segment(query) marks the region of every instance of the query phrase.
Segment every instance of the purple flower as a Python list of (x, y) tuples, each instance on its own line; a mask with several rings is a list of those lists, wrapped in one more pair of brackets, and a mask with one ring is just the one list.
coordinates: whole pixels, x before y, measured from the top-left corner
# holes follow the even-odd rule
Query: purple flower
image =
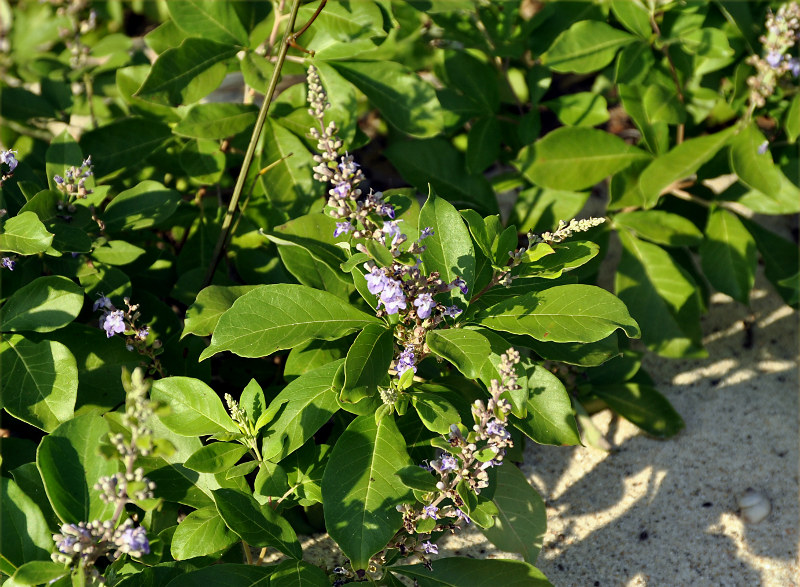
[(15, 269), (16, 261), (9, 257), (2, 257), (0, 260), (0, 266), (9, 270), (12, 271)]
[(457, 461), (452, 455), (446, 454), (442, 456), (440, 461), (441, 465), (440, 466), (441, 471), (455, 470), (459, 466)]
[(467, 525), (471, 523), (471, 519), (462, 510), (458, 509), (456, 509), (456, 513), (458, 518), (460, 519), (464, 519)]
[(493, 436), (497, 436), (503, 439), (510, 438), (510, 435), (505, 428), (501, 422), (496, 419), (493, 419), (487, 424), (486, 431), (488, 435)]
[(138, 340), (144, 341), (147, 337), (149, 335), (150, 329), (148, 325), (137, 330), (135, 336)]
[(419, 318), (424, 319), (429, 317), (433, 308), (436, 304), (430, 293), (420, 293), (413, 303), (417, 308), (417, 314)]
[(385, 305), (386, 312), (389, 314), (396, 314), (399, 310), (407, 307), (406, 299), (402, 289), (402, 285), (399, 281), (392, 279), (387, 279), (384, 287), (380, 294), (379, 307), (381, 302)]
[(423, 512), (425, 516), (433, 519), (438, 519), (437, 513), (439, 508), (433, 505), (427, 505), (423, 507)]
[(392, 246), (396, 244), (397, 240), (402, 236), (398, 224), (401, 220), (396, 221), (385, 221), (382, 228), (382, 232), (388, 237), (392, 237)]
[(433, 227), (425, 227), (420, 234), (418, 241), (419, 242), (435, 234), (432, 228)]
[(343, 222), (336, 222), (336, 228), (333, 234), (334, 237), (337, 237), (343, 234), (347, 234), (355, 229), (349, 221)]
[(422, 547), (425, 554), (438, 554), (438, 546), (428, 541), (422, 543)]
[(393, 220), (395, 219), (395, 210), (393, 205), (385, 203), (380, 203), (376, 208), (376, 210), (379, 215), (386, 216)]
[(381, 293), (388, 283), (389, 279), (379, 267), (373, 267), (369, 274), (365, 275), (369, 292), (376, 295)]
[(95, 311), (99, 308), (103, 307), (102, 308), (110, 310), (114, 308), (109, 298), (102, 295), (93, 303), (93, 311)]
[(800, 74), (800, 59), (792, 57), (794, 58), (789, 59), (788, 66), (789, 64), (789, 70), (793, 76), (793, 77), (797, 78)]
[(782, 54), (777, 51), (772, 50), (768, 52), (768, 53), (765, 59), (769, 66), (773, 68), (777, 68), (780, 64), (782, 60)]
[(108, 313), (101, 317), (100, 325), (106, 332), (108, 338), (117, 333), (123, 333), (126, 329), (124, 321), (124, 314), (122, 310), (117, 310)]
[(434, 471), (434, 469), (427, 461), (423, 461), (419, 466), (421, 468), (427, 471), (432, 472)]
[(459, 315), (459, 314), (463, 312), (462, 308), (461, 310), (457, 305), (453, 305), (448, 307), (444, 309), (444, 315), (448, 317), (455, 317)]
[(129, 528), (124, 531), (119, 538), (117, 544), (129, 552), (138, 552), (146, 554), (150, 554), (150, 549), (146, 531), (141, 525), (135, 528)]
[(415, 355), (413, 346), (406, 346), (403, 352), (398, 357), (396, 369), (399, 376), (409, 369), (413, 369), (414, 373), (416, 373), (417, 369), (415, 365)]
[(18, 165), (18, 161), (15, 157), (16, 151), (10, 150), (0, 151), (0, 162), (5, 163), (9, 168), (9, 173), (13, 172)]
[(454, 289), (454, 288), (458, 287), (462, 294), (466, 295), (468, 293), (468, 289), (465, 281), (462, 278), (458, 277), (452, 281), (450, 285), (450, 289)]
[(64, 182), (64, 178), (59, 175), (55, 175), (54, 178), (54, 180), (57, 184), (62, 185)]
[(759, 145), (758, 150), (757, 149), (758, 154), (764, 154), (768, 151), (769, 143), (769, 142), (765, 140), (764, 142)]
[(349, 182), (342, 182), (335, 186), (333, 190), (335, 196), (341, 199), (347, 198), (351, 190), (351, 186)]
[(348, 162), (349, 155), (345, 155), (347, 156), (342, 157), (340, 162), (338, 166), (343, 175), (350, 175), (354, 174), (356, 170), (360, 165), (354, 161), (350, 160)]

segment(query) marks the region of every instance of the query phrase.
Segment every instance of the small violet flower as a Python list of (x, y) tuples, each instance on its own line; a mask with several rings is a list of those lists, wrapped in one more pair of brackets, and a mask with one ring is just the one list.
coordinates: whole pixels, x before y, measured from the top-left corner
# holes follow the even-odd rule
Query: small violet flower
[(769, 143), (769, 142), (765, 140), (764, 142), (760, 144), (757, 150), (758, 154), (764, 154), (768, 151)]
[(440, 466), (441, 471), (455, 470), (458, 466), (456, 459), (451, 455), (447, 454), (441, 457)]
[(414, 373), (416, 373), (417, 369), (415, 365), (415, 356), (413, 346), (407, 346), (403, 352), (399, 355), (396, 368), (399, 376), (409, 369), (413, 369)]
[(375, 295), (380, 294), (389, 282), (389, 279), (379, 267), (373, 267), (370, 272), (371, 273), (365, 275), (369, 292)]
[(444, 312), (444, 316), (451, 317), (455, 317), (464, 311), (455, 305), (453, 305), (446, 308), (445, 308)]
[(468, 293), (468, 289), (466, 283), (462, 278), (458, 277), (451, 282), (450, 287), (452, 289), (458, 287), (462, 294), (466, 295)]
[(430, 542), (431, 541), (427, 541), (422, 543), (422, 547), (424, 552), (427, 554), (438, 554), (438, 547), (437, 545)]
[(420, 293), (413, 303), (417, 308), (417, 316), (423, 320), (430, 317), (432, 309), (435, 307), (436, 303), (433, 299), (431, 293)]
[(400, 228), (399, 228), (398, 224), (401, 220), (396, 221), (385, 221), (383, 225), (382, 232), (388, 237), (392, 237), (392, 245), (395, 245), (398, 240), (401, 236)]
[(399, 281), (392, 279), (387, 279), (386, 283), (381, 293), (379, 303), (383, 303), (388, 314), (396, 314), (399, 310), (407, 307), (406, 299)]
[(124, 531), (119, 538), (118, 545), (128, 552), (134, 552), (148, 554), (150, 553), (150, 548), (147, 536), (146, 531), (141, 525), (135, 528), (129, 528)]
[(800, 59), (792, 57), (794, 58), (789, 59), (788, 63), (789, 67), (789, 71), (791, 72), (792, 76), (796, 78), (800, 76)]
[(143, 341), (146, 339), (149, 334), (150, 330), (149, 326), (144, 326), (136, 331), (135, 336), (138, 340)]
[(343, 234), (347, 234), (355, 229), (349, 221), (343, 222), (336, 222), (336, 228), (333, 234), (334, 237), (337, 237)]
[(456, 509), (456, 514), (459, 519), (464, 519), (467, 525), (471, 523), (471, 519), (461, 510), (460, 509)]
[(501, 422), (496, 419), (492, 419), (487, 425), (486, 430), (487, 434), (505, 439), (510, 438), (510, 435)]
[(9, 257), (2, 257), (0, 260), (0, 266), (9, 270), (12, 271), (15, 269), (16, 261)]
[(433, 505), (427, 505), (423, 507), (423, 511), (426, 516), (433, 519), (438, 519), (437, 513), (439, 508)]
[(780, 64), (782, 60), (782, 55), (777, 51), (769, 51), (765, 59), (769, 66), (773, 68), (777, 68)]
[(93, 303), (93, 311), (95, 311), (99, 308), (102, 308), (110, 310), (114, 308), (109, 298), (102, 295)]
[(341, 199), (345, 199), (349, 194), (351, 190), (351, 186), (349, 182), (340, 182), (333, 190), (334, 194)]
[(108, 338), (112, 337), (115, 334), (125, 332), (124, 314), (122, 310), (117, 310), (108, 313), (101, 317), (100, 325), (106, 332)]
[(392, 220), (394, 220), (396, 215), (395, 210), (393, 205), (385, 203), (381, 203), (383, 204), (378, 205), (376, 209), (377, 213), (380, 215), (389, 217)]
[(433, 227), (425, 227), (420, 234), (418, 241), (419, 242), (435, 234), (432, 228)]
[(6, 164), (9, 168), (10, 173), (14, 171), (18, 164), (18, 161), (15, 156), (16, 151), (10, 150), (0, 151), (0, 162)]

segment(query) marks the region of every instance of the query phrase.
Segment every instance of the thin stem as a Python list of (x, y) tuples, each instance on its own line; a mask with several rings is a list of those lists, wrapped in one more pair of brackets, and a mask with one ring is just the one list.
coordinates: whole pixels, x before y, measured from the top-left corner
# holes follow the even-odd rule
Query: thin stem
[(242, 540), (242, 545), (247, 563), (249, 565), (253, 565), (253, 560), (252, 553), (250, 549), (250, 547), (246, 541)]
[(239, 199), (243, 190), (247, 174), (253, 159), (260, 134), (266, 121), (266, 117), (280, 77), (280, 73), (289, 47), (289, 43), (294, 37), (292, 33), (295, 23), (301, 0), (293, 0), (292, 8), (281, 45), (276, 65), (273, 71), (272, 77), (250, 139), (236, 184), (221, 228), (221, 232), (217, 242), (203, 282), (203, 287), (208, 286), (212, 280), (225, 246)]
[[(662, 44), (660, 49), (666, 58), (668, 63), (672, 79), (676, 89), (679, 101), (682, 105), (686, 102), (684, 96), (674, 63), (669, 53), (669, 47)], [(680, 144), (684, 141), (685, 127), (685, 123), (680, 123), (677, 127), (676, 144)], [(657, 37), (661, 36), (660, 29), (655, 19), (654, 14), (650, 14), (650, 24)]]
[(266, 555), (268, 551), (268, 547), (263, 547), (260, 552), (257, 560), (255, 564), (255, 566), (260, 566), (263, 562)]

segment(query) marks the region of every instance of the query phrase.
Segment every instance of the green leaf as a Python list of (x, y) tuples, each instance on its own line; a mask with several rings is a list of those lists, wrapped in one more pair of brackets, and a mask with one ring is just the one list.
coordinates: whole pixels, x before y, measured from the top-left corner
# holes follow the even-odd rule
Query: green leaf
[(519, 468), (510, 464), (497, 469), (492, 500), (498, 511), (494, 526), (480, 530), (500, 551), (520, 553), (526, 562), (534, 564), (542, 547), (547, 524), (545, 505), (539, 494), (530, 484)]
[(312, 340), (296, 346), (291, 350), (284, 366), (284, 379), (289, 382), (310, 371), (329, 363), (345, 357), (349, 346), (343, 341), (328, 341)]
[[(572, 270), (589, 262), (599, 253), (599, 245), (589, 241), (571, 241), (554, 245), (550, 247), (543, 243), (539, 243), (533, 248), (529, 250), (528, 255), (533, 254), (534, 261), (530, 262), (523, 261), (518, 270), (520, 276), (534, 276), (549, 279), (559, 278), (563, 272)], [(547, 253), (549, 248), (552, 252), (536, 259), (537, 247), (548, 247), (540, 252)]]
[(674, 435), (684, 428), (684, 422), (665, 397), (652, 386), (629, 382), (623, 384), (596, 386), (592, 386), (592, 392), (605, 402), (610, 408), (652, 436), (666, 438)]
[(556, 445), (571, 445), (580, 444), (580, 438), (577, 428), (570, 398), (563, 384), (556, 376), (540, 365), (534, 365), (532, 369), (528, 369), (526, 374), (528, 379), (527, 385), (529, 396), (526, 403), (527, 415), (525, 419), (519, 420), (513, 419), (513, 424), (530, 438), (539, 444)]
[(193, 104), (181, 120), (173, 129), (175, 133), (187, 137), (207, 139), (223, 139), (237, 134), (251, 128), (257, 117), (257, 109), (254, 105), (226, 103)]
[(239, 404), (245, 411), (249, 419), (254, 423), (266, 412), (266, 401), (263, 390), (255, 379), (251, 379), (243, 391), (240, 397)]
[(198, 36), (221, 43), (244, 46), (248, 45), (248, 35), (237, 14), (233, 5), (226, 2), (219, 2), (215, 0), (181, 0), (177, 2), (170, 2), (166, 5), (173, 22), (188, 35)]
[[(334, 3), (326, 5), (314, 21), (314, 25), (307, 32), (310, 38), (303, 37), (304, 47), (315, 52), (315, 59), (332, 60), (350, 59), (365, 52), (374, 52), (376, 48), (375, 40), (387, 36), (382, 26), (383, 20), (382, 10), (373, 2), (357, 2), (348, 4)], [(298, 14), (298, 22), (307, 22), (312, 18), (319, 6), (319, 2), (311, 2), (301, 7)], [(330, 94), (332, 89), (325, 85), (323, 79), (323, 83)]]
[(329, 587), (330, 581), (325, 573), (321, 568), (299, 560), (295, 561), (289, 560), (285, 560), (278, 565), (271, 576), (269, 586), (274, 587)]
[(262, 357), (281, 349), (290, 348), (311, 339), (333, 340), (360, 329), (371, 323), (377, 323), (378, 319), (354, 308), (348, 303), (329, 293), (315, 290), (302, 285), (277, 284), (258, 287), (237, 299), (228, 311), (221, 316), (214, 331), (211, 344), (201, 355), (202, 360), (226, 349), (242, 357)]
[(467, 206), (486, 213), (494, 213), (498, 211), (496, 199), (490, 184), (483, 176), (469, 173), (462, 155), (446, 140), (439, 138), (393, 143), (384, 152), (389, 161), (394, 165), (406, 181), (413, 185), (421, 193), (427, 192), (430, 185), (436, 193), (446, 194), (448, 201), (457, 206)]
[(656, 245), (641, 241), (623, 230), (618, 233), (623, 248), (623, 252), (615, 279), (615, 288), (618, 296), (623, 300), (633, 316), (641, 323), (643, 343), (651, 350), (665, 357), (706, 356), (701, 342), (702, 334), (699, 327), (701, 309), (697, 285), (689, 274), (679, 266), (665, 250)]
[(610, 7), (616, 19), (627, 29), (632, 33), (636, 34), (645, 39), (649, 39), (653, 34), (648, 10), (641, 0), (611, 0)]
[(614, 28), (603, 22), (592, 20), (584, 20), (576, 23), (557, 37), (546, 53), (541, 56), (542, 63), (555, 71), (562, 72), (587, 73), (600, 70), (610, 63), (619, 48), (634, 41), (636, 37)]
[[(595, 343), (563, 343), (541, 342), (525, 336), (527, 344), (519, 344), (532, 349), (543, 359), (562, 362), (569, 364), (590, 367), (599, 365), (620, 354), (617, 332)], [(508, 338), (513, 341), (514, 336)]]
[(226, 168), (225, 154), (221, 152), (219, 142), (214, 140), (198, 139), (187, 142), (179, 152), (178, 158), (181, 169), (196, 183), (207, 185), (219, 183)]
[[(455, 365), (463, 375), (470, 379), (498, 379), (499, 375), (489, 360), (492, 351), (490, 341), (478, 331), (470, 329), (444, 329), (442, 330), (432, 330), (427, 333), (426, 343), (433, 353)], [(487, 385), (489, 381), (484, 381)]]
[(180, 195), (177, 191), (167, 188), (157, 181), (145, 180), (134, 187), (120, 193), (110, 202), (102, 216), (106, 229), (110, 232), (117, 232), (149, 228), (163, 222), (174, 213), (181, 199)]
[(72, 523), (89, 520), (109, 520), (116, 506), (102, 501), (99, 492), (92, 487), (101, 476), (109, 476), (119, 471), (119, 461), (100, 458), (98, 451), (100, 444), (105, 441), (110, 430), (108, 423), (98, 415), (90, 413), (78, 416), (60, 425), (41, 441), (37, 453), (37, 463), (48, 498), (55, 512), (63, 522)]
[(436, 483), (437, 479), (431, 472), (416, 465), (410, 465), (400, 469), (395, 474), (403, 483), (407, 487), (425, 492), (433, 492), (437, 491)]
[(645, 90), (642, 102), (648, 124), (663, 122), (670, 124), (680, 124), (684, 122), (685, 118), (685, 110), (676, 89), (673, 87), (668, 88), (659, 84), (652, 84)]
[(8, 413), (21, 420), (46, 431), (51, 431), (72, 417), (78, 390), (78, 372), (75, 359), (66, 345), (53, 341), (34, 342), (20, 335), (10, 335), (0, 342), (0, 370), (2, 374), (0, 381), (0, 394), (3, 406)]
[(73, 321), (79, 314), (84, 300), (84, 291), (71, 280), (62, 276), (47, 276), (38, 278), (13, 293), (3, 306), (0, 315), (0, 330), (7, 332), (21, 331), (50, 332), (66, 325)]
[(431, 188), (428, 197), (420, 212), (419, 226), (433, 228), (433, 235), (425, 240), (426, 249), (420, 254), (426, 273), (437, 272), (446, 284), (459, 277), (465, 281), (468, 292), (466, 296), (457, 288), (450, 290), (446, 303), (457, 302), (465, 309), (475, 281), (475, 256), (469, 231), (457, 210), (446, 200), (437, 196)]
[(156, 60), (142, 86), (134, 96), (160, 104), (174, 106), (196, 102), (217, 88), (223, 80), (227, 70), (225, 62), (236, 55), (240, 48), (227, 44), (222, 44), (209, 39), (199, 38), (186, 38), (178, 48), (171, 48), (162, 53)]
[(651, 208), (656, 204), (661, 194), (674, 183), (688, 177), (697, 171), (701, 165), (709, 160), (727, 143), (736, 128), (732, 127), (714, 134), (689, 139), (673, 148), (667, 153), (654, 159), (643, 171), (640, 176), (639, 185), (644, 198), (645, 208)]
[(426, 428), (434, 432), (445, 435), (449, 433), (451, 425), (461, 423), (461, 417), (459, 413), (452, 404), (438, 394), (420, 392), (416, 392), (411, 397), (413, 405), (420, 419)]
[(192, 512), (179, 524), (173, 535), (170, 550), (172, 557), (179, 561), (201, 556), (213, 555), (218, 554), (227, 549), (238, 541), (238, 536), (229, 530), (216, 508), (212, 506), (199, 509)]
[(99, 181), (104, 177), (121, 169), (132, 167), (138, 169), (146, 158), (157, 152), (171, 136), (170, 128), (166, 124), (150, 118), (130, 117), (87, 132), (81, 136), (80, 144), (83, 152), (91, 154), (95, 169), (95, 174)]
[(405, 466), (412, 464), (404, 448), (406, 444), (392, 417), (385, 417), (377, 424), (373, 415), (358, 416), (340, 436), (332, 452), (322, 480), (322, 492), (326, 527), (329, 533), (350, 560), (354, 569), (366, 569), (371, 556), (386, 546), (389, 540), (402, 525), (402, 516), (394, 507), (410, 498), (410, 492), (394, 474)]
[(204, 446), (192, 455), (184, 464), (185, 467), (195, 471), (207, 473), (218, 473), (232, 468), (247, 451), (246, 447), (240, 444), (228, 442), (215, 442)]
[(632, 338), (636, 338), (640, 335), (637, 323), (629, 314), (624, 304), (612, 294), (598, 287), (580, 284), (558, 286), (520, 296), (479, 311), (472, 317), (474, 321), (489, 328), (515, 334), (525, 334), (541, 341), (566, 342), (594, 342), (606, 337), (619, 328)]
[(499, 107), (500, 101), (497, 78), (497, 74), (491, 65), (479, 59), (466, 51), (454, 51), (445, 56), (444, 65), (450, 87), (456, 88), (473, 104), (479, 112), (492, 115), (496, 113)]
[(729, 153), (731, 169), (744, 184), (765, 194), (771, 195), (779, 191), (781, 187), (781, 173), (774, 165), (771, 154), (768, 149), (763, 153), (759, 153), (760, 146), (767, 141), (763, 134), (759, 131), (755, 123), (750, 123), (739, 132), (732, 141)]
[(299, 560), (302, 556), (302, 550), (294, 531), (287, 521), (275, 512), (270, 505), (261, 505), (250, 495), (236, 490), (222, 488), (213, 492), (218, 512), (228, 526), (243, 540), (252, 547), (273, 547), (286, 554)]
[(800, 265), (800, 252), (795, 242), (786, 239), (767, 229), (755, 222), (741, 219), (753, 237), (764, 262), (764, 274), (776, 288), (778, 292), (787, 304), (796, 304), (797, 293), (800, 282), (794, 278), (797, 269)]
[(800, 136), (800, 94), (795, 94), (790, 103), (785, 116), (784, 126), (789, 142), (794, 143), (796, 142), (798, 136)]
[(375, 394), (379, 384), (388, 378), (388, 369), (394, 355), (393, 331), (380, 324), (369, 324), (359, 333), (347, 354), (344, 369), (345, 382), (341, 394), (342, 401), (356, 403), (364, 398)]
[(705, 238), (699, 249), (703, 271), (710, 282), (716, 289), (729, 295), (743, 304), (749, 304), (750, 293), (754, 284), (757, 261), (756, 242), (736, 215), (721, 208), (716, 208), (709, 214)]
[(35, 213), (26, 211), (6, 220), (0, 227), (0, 251), (16, 253), (23, 255), (32, 255), (44, 252), (50, 248), (54, 235), (48, 231)]
[(571, 126), (593, 127), (608, 121), (609, 117), (606, 99), (602, 95), (592, 92), (580, 92), (573, 94), (567, 94), (543, 103), (543, 105), (552, 110), (563, 124)]
[(702, 232), (688, 219), (680, 215), (659, 210), (648, 210), (619, 213), (614, 216), (614, 225), (631, 229), (639, 236), (656, 243), (668, 246), (695, 246), (701, 244), (703, 237)]
[(125, 296), (130, 297), (132, 293), (132, 287), (129, 279), (125, 273), (118, 269), (98, 263), (84, 264), (77, 269), (76, 274), (82, 287), (88, 296), (95, 298), (104, 295), (113, 300), (118, 300), (118, 304)]
[(168, 377), (154, 382), (151, 395), (154, 400), (161, 401), (170, 406), (170, 413), (161, 416), (162, 423), (170, 430), (182, 436), (194, 437), (215, 434), (227, 431), (235, 433), (240, 431), (225, 410), (220, 399), (210, 387), (200, 380), (188, 377)]
[(488, 116), (477, 119), (472, 125), (469, 131), (466, 158), (467, 168), (474, 173), (480, 173), (497, 160), (500, 154), (502, 131), (500, 123), (495, 116)]
[(221, 315), (231, 307), (234, 301), (257, 286), (252, 285), (238, 286), (218, 286), (212, 285), (200, 291), (194, 303), (187, 310), (181, 339), (188, 334), (193, 334), (197, 336), (206, 336), (212, 333)]
[(146, 252), (145, 250), (129, 243), (125, 241), (117, 240), (110, 240), (105, 245), (95, 248), (92, 252), (92, 257), (103, 263), (110, 265), (126, 265), (133, 262)]
[(443, 131), (443, 119), (440, 105), (433, 86), (420, 78), (417, 74), (399, 63), (390, 61), (372, 62), (347, 61), (331, 63), (342, 76), (360, 89), (378, 109), (386, 121), (408, 135), (420, 138), (432, 137)]
[(449, 557), (434, 561), (432, 570), (427, 569), (423, 564), (391, 566), (388, 570), (413, 578), (420, 587), (495, 587), (501, 579), (503, 587), (553, 587), (541, 572), (529, 563), (504, 559), (476, 559), (460, 557)]
[(582, 209), (589, 197), (589, 192), (578, 192), (554, 190), (538, 187), (534, 187), (520, 192), (520, 195), (508, 224), (513, 223), (522, 234), (532, 230), (539, 233), (556, 228), (559, 219), (575, 218)]
[(263, 416), (267, 426), (261, 431), (264, 437), (262, 448), (262, 458), (278, 462), (299, 448), (328, 421), (338, 409), (333, 383), (334, 377), (343, 361), (339, 360), (305, 373), (290, 383), (274, 398)]
[(604, 131), (589, 128), (575, 127), (564, 127), (552, 131), (531, 146), (522, 149), (515, 164), (525, 177), (539, 186), (560, 190), (579, 190), (587, 188), (620, 171), (636, 161), (649, 158), (646, 153), (626, 143), (621, 139)]
[[(268, 566), (260, 566), (241, 564), (215, 564), (200, 569), (180, 574), (168, 583), (169, 587), (196, 587), (200, 585), (205, 585), (217, 587), (267, 587), (274, 567)], [(129, 587), (140, 587), (137, 583)]]
[(0, 487), (3, 497), (0, 501), (0, 517), (3, 522), (0, 526), (0, 542), (2, 546), (2, 554), (0, 554), (0, 571), (10, 575), (15, 573), (14, 569), (32, 561), (48, 560), (53, 545), (52, 536), (41, 510), (31, 498), (13, 481), (5, 477), (0, 477)]
[(69, 569), (66, 565), (43, 560), (35, 560), (27, 563), (19, 567), (8, 584), (23, 585), (31, 585), (52, 584), (56, 580), (69, 573)]

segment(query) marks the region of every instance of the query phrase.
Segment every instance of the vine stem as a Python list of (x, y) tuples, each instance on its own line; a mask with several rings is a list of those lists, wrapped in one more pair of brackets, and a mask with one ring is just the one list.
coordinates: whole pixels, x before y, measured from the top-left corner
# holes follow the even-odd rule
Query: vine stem
[(281, 71), (290, 45), (297, 37), (293, 32), (300, 5), (300, 0), (293, 0), (291, 11), (277, 58), (275, 67), (247, 148), (239, 175), (230, 201), (212, 257), (203, 282), (203, 287), (210, 285), (229, 235), (234, 214), (237, 208), (252, 161), (261, 132), (266, 121), (266, 117), (279, 80)]

